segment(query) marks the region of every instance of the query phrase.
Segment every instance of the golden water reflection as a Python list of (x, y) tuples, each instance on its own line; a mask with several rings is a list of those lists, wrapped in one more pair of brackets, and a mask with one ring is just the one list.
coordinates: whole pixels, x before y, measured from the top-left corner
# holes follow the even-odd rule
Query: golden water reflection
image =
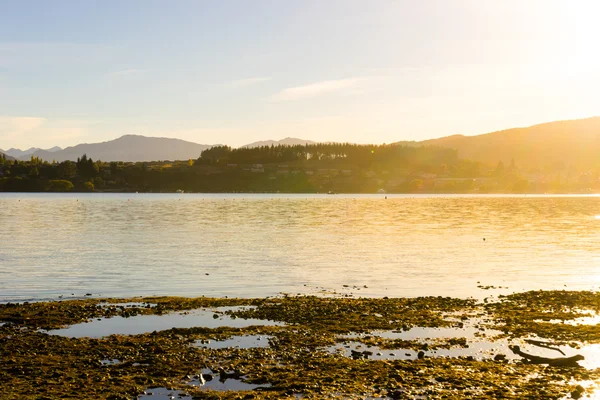
[[(162, 294), (259, 297), (281, 293), (351, 292), (356, 296), (416, 296), (420, 295), (481, 296), (527, 289), (597, 289), (600, 285), (600, 227), (597, 222), (600, 196), (421, 196), (297, 195), (271, 195), (45, 194), (1, 194), (0, 202), (0, 299), (45, 298), (61, 295), (127, 296), (143, 294)], [(509, 287), (487, 291), (476, 287), (482, 285)]]

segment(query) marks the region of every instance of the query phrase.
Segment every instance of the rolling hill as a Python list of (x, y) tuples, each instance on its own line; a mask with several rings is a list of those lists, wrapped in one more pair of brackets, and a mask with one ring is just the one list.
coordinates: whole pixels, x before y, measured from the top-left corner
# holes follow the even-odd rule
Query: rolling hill
[(180, 160), (197, 159), (202, 151), (213, 146), (199, 144), (178, 139), (149, 137), (137, 135), (125, 135), (117, 139), (99, 143), (81, 144), (53, 152), (42, 150), (36, 151), (33, 155), (47, 161), (55, 160), (59, 162), (67, 160), (75, 160), (85, 154), (94, 160), (134, 162), (143, 161)]
[(561, 165), (582, 168), (594, 168), (600, 166), (600, 117), (593, 117), (588, 119), (569, 120), (545, 123), (524, 128), (515, 128), (473, 136), (456, 135), (418, 142), (422, 145), (431, 145), (456, 149), (459, 157), (482, 162), (490, 165), (494, 165), (501, 161), (506, 164), (514, 160), (519, 167), (532, 168)]

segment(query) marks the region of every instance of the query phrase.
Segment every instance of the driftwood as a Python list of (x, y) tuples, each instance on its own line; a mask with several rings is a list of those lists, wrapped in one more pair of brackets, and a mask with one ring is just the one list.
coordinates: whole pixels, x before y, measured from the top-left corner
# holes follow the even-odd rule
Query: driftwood
[(539, 347), (545, 348), (559, 352), (564, 355), (566, 356), (566, 355), (560, 348), (556, 347), (552, 347), (553, 343), (550, 343), (532, 339), (525, 339), (525, 342)]
[(566, 357), (550, 358), (537, 356), (526, 353), (520, 350), (520, 346), (509, 346), (510, 350), (514, 353), (526, 359), (529, 363), (534, 364), (547, 364), (551, 366), (572, 367), (580, 367), (577, 362), (583, 360), (584, 356), (580, 355), (576, 355), (571, 357)]

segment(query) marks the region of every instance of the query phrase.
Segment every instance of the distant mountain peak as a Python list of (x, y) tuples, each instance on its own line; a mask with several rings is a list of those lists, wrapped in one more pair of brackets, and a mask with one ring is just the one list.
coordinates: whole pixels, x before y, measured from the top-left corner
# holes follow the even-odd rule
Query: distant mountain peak
[(180, 139), (149, 137), (138, 135), (128, 134), (112, 140), (98, 143), (83, 143), (60, 150), (55, 151), (41, 150), (36, 151), (33, 155), (47, 161), (54, 161), (61, 162), (67, 160), (73, 161), (85, 154), (93, 160), (134, 162), (195, 159), (199, 157), (202, 151), (213, 146), (184, 141)]

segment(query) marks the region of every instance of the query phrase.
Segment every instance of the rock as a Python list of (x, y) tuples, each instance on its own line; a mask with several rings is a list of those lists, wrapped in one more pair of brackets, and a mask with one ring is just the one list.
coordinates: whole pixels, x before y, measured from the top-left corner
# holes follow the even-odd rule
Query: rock
[(502, 354), (497, 354), (494, 356), (494, 360), (497, 361), (505, 361), (506, 359), (506, 355)]
[(406, 394), (404, 390), (400, 389), (399, 390), (395, 390), (388, 392), (387, 396), (392, 399), (395, 400), (403, 399), (406, 398)]
[(577, 385), (574, 391), (572, 392), (571, 393), (571, 397), (574, 399), (580, 399), (582, 396), (583, 398), (583, 392), (584, 394), (585, 390), (581, 385)]
[(425, 356), (425, 352), (422, 350), (420, 350), (417, 355), (418, 359), (423, 359)]

